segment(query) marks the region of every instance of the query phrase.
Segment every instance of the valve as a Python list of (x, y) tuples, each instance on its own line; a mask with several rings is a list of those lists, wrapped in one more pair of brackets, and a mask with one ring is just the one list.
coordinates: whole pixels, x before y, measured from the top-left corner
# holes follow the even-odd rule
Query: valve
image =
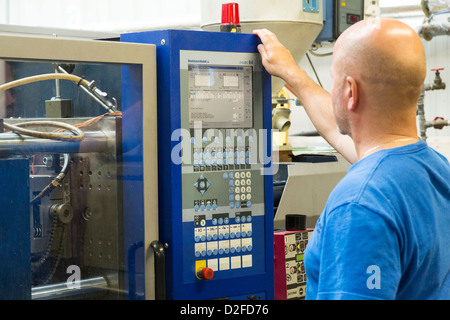
[(434, 87), (434, 89), (444, 89), (446, 88), (446, 84), (442, 82), (442, 80), (440, 76), (440, 71), (444, 70), (444, 68), (434, 68), (430, 70), (435, 72)]
[(212, 279), (214, 275), (214, 271), (210, 268), (205, 267), (197, 272), (197, 277), (200, 279), (206, 280), (210, 280)]
[[(433, 122), (438, 121), (442, 121), (445, 119), (442, 117), (435, 117), (433, 121)], [(434, 125), (435, 130), (436, 129), (440, 129), (439, 130), (443, 129), (444, 125), (444, 124), (440, 125)]]

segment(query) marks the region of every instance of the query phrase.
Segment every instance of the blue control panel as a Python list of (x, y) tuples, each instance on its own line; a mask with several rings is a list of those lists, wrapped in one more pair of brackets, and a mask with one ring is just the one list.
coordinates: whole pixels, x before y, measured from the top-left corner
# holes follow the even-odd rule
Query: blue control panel
[(263, 69), (257, 47), (259, 39), (253, 35), (180, 30), (162, 30), (121, 35), (121, 41), (156, 44), (157, 48), (159, 198), (160, 242), (167, 243), (166, 260), (166, 285), (167, 299), (274, 299), (273, 248), (273, 206), (271, 164), (271, 98), (270, 75)]

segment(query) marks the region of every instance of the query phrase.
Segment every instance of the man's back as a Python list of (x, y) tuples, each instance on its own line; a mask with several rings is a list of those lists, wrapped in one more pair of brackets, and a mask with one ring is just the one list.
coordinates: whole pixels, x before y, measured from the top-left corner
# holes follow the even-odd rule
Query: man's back
[(447, 161), (421, 141), (414, 144), (398, 148), (382, 150), (358, 162), (351, 167), (347, 175), (338, 185), (332, 193), (325, 209), (317, 224), (316, 229), (308, 245), (305, 261), (308, 280), (307, 299), (450, 299), (450, 166)]

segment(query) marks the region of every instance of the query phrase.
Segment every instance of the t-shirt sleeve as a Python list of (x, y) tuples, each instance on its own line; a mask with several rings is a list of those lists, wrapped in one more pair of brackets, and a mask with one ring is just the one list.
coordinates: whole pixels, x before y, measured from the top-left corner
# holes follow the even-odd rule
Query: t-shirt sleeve
[(325, 219), (321, 235), (320, 267), (317, 292), (317, 299), (341, 299), (348, 300), (355, 299), (359, 300), (368, 299), (394, 299), (401, 276), (400, 252), (398, 235), (392, 222), (386, 219), (384, 215), (366, 208), (358, 204), (348, 204), (334, 209)]

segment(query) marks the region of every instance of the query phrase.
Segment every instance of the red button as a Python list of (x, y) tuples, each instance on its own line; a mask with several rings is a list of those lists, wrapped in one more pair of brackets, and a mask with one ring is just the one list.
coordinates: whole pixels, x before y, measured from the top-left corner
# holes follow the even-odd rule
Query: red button
[(206, 280), (210, 280), (212, 279), (214, 275), (214, 271), (210, 268), (204, 268), (198, 272), (199, 279), (200, 278)]

